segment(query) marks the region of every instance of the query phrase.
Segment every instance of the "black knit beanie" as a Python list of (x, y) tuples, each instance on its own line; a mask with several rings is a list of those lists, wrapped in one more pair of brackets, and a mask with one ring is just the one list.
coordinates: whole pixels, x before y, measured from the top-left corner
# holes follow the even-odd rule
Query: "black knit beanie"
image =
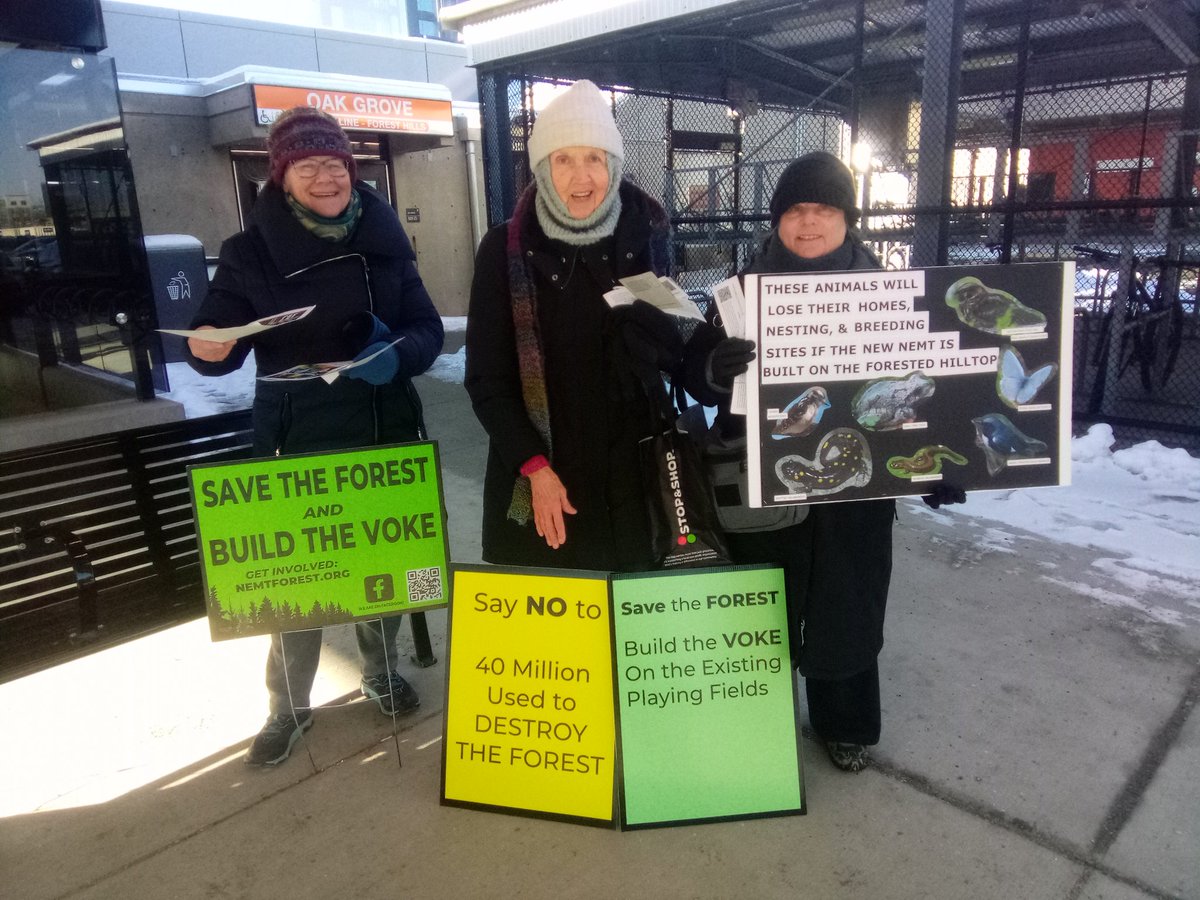
[(856, 204), (856, 190), (853, 176), (849, 168), (834, 155), (823, 151), (813, 151), (795, 160), (785, 169), (778, 182), (770, 202), (771, 228), (777, 227), (783, 214), (794, 205), (800, 203), (818, 203), (841, 209), (845, 212), (848, 226), (853, 227), (861, 214)]

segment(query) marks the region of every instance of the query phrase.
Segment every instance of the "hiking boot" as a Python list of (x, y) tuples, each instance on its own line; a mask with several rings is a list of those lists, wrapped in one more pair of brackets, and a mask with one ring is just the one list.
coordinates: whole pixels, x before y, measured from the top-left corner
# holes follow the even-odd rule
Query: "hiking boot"
[(269, 716), (266, 722), (254, 740), (244, 759), (245, 765), (258, 766), (274, 766), (287, 759), (294, 745), (301, 737), (304, 731), (311, 727), (313, 719), (311, 710), (306, 710)]
[(362, 679), (361, 688), (365, 697), (376, 702), (384, 715), (392, 716), (410, 713), (419, 707), (420, 701), (415, 689), (395, 671), (371, 676), (366, 676)]
[(841, 770), (851, 772), (860, 772), (868, 766), (870, 759), (866, 746), (859, 744), (831, 741), (827, 741), (825, 745), (830, 758), (834, 765)]

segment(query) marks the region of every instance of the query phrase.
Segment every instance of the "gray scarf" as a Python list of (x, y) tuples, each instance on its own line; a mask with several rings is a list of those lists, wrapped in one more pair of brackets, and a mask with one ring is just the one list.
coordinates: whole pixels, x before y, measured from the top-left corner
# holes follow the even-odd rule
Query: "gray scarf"
[(855, 268), (855, 238), (848, 233), (845, 241), (837, 248), (828, 254), (815, 258), (802, 258), (793, 253), (785, 246), (776, 229), (768, 235), (759, 253), (745, 271), (749, 273), (784, 273), (845, 270)]
[(540, 161), (533, 171), (538, 187), (535, 202), (535, 209), (538, 222), (547, 237), (577, 246), (590, 245), (614, 233), (622, 209), (618, 190), (622, 172), (622, 161), (606, 151), (609, 177), (608, 188), (605, 196), (595, 210), (587, 218), (577, 219), (571, 216), (566, 205), (555, 190), (550, 173), (550, 162), (548, 157)]

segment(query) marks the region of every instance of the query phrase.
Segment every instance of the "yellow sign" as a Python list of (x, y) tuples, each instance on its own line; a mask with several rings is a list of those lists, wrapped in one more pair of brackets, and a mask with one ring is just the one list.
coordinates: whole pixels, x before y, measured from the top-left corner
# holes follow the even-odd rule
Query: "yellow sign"
[(559, 818), (613, 822), (615, 731), (607, 576), (542, 570), (513, 570), (456, 567), (450, 609), (451, 644), (445, 722), (442, 802), (451, 805), (504, 808)]

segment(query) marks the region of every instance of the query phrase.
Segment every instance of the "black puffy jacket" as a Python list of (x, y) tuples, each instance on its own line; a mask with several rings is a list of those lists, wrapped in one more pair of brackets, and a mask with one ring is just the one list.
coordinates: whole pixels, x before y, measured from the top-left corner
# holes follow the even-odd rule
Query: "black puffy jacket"
[(419, 398), (409, 379), (427, 369), (441, 352), (443, 324), (416, 270), (414, 251), (395, 213), (386, 200), (363, 183), (357, 183), (363, 213), (353, 236), (344, 243), (315, 238), (294, 216), (281, 189), (272, 184), (265, 188), (252, 212), (250, 227), (224, 242), (213, 282), (191, 325), (237, 326), (271, 314), (309, 305), (316, 307), (306, 318), (238, 341), (229, 356), (219, 363), (204, 362), (188, 354), (191, 366), (203, 375), (221, 375), (238, 369), (253, 349), (259, 377), (301, 364), (350, 360), (362, 349), (362, 337), (346, 334), (347, 321), (366, 310), (375, 314), (391, 332), (388, 340), (405, 337), (396, 347), (401, 364), (393, 382), (379, 386), (343, 376), (328, 384), (320, 379), (257, 382), (253, 412), (255, 454), (268, 455), (350, 448), (414, 440), (424, 437)]
[[(477, 416), (489, 436), (482, 532), (483, 559), (496, 564), (615, 571), (645, 570), (654, 564), (646, 499), (639, 471), (639, 440), (653, 431), (653, 409), (635, 376), (615, 328), (613, 314), (603, 296), (621, 278), (651, 269), (651, 217), (658, 204), (628, 182), (620, 183), (622, 210), (614, 235), (581, 248), (547, 238), (532, 212), (516, 225), (525, 262), (537, 294), (538, 325), (544, 357), (553, 449), (547, 447), (529, 419), (521, 390), (506, 247), (511, 223), (496, 226), (484, 237), (477, 254), (466, 337), (467, 360), (465, 384)], [(537, 534), (532, 520), (521, 526), (506, 517), (520, 465), (537, 454), (548, 454), (578, 513), (565, 516), (567, 541), (554, 551)]]

